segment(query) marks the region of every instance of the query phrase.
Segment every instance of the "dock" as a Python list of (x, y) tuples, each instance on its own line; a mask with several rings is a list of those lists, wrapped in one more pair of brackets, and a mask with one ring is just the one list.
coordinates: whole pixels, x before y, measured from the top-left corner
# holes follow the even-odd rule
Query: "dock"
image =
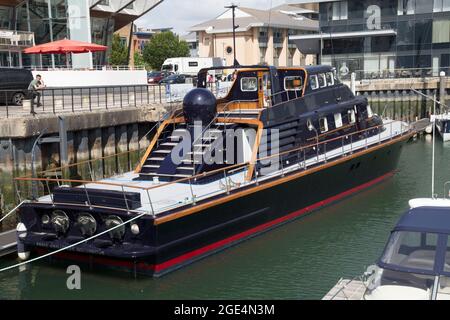
[(16, 232), (15, 230), (11, 230), (1, 233), (0, 234), (0, 258), (14, 253), (17, 251)]
[(338, 282), (321, 300), (362, 300), (366, 287), (364, 283), (360, 280), (352, 279), (354, 280), (346, 279), (341, 278)]

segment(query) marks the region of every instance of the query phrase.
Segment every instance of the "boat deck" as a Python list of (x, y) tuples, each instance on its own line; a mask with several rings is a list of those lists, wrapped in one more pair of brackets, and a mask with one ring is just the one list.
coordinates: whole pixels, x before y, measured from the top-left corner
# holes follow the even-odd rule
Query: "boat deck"
[[(384, 123), (386, 129), (381, 133), (365, 139), (356, 141), (331, 150), (298, 163), (274, 170), (268, 173), (250, 181), (245, 180), (247, 171), (247, 167), (243, 167), (240, 171), (236, 172), (229, 171), (224, 174), (225, 171), (217, 176), (222, 177), (216, 180), (202, 184), (189, 183), (188, 181), (165, 183), (164, 182), (156, 183), (152, 181), (138, 180), (133, 180), (140, 176), (134, 172), (130, 172), (107, 179), (100, 180), (95, 183), (89, 183), (78, 188), (110, 190), (124, 192), (131, 192), (140, 193), (141, 199), (141, 207), (132, 211), (142, 212), (146, 212), (155, 216), (203, 200), (255, 184), (297, 171), (301, 171), (326, 161), (331, 161), (347, 154), (365, 149), (398, 136), (409, 130), (409, 125), (399, 121), (388, 121)], [(52, 203), (52, 197), (48, 195), (39, 199), (39, 202), (43, 202)]]
[(362, 300), (365, 292), (366, 288), (363, 282), (359, 280), (340, 279), (336, 285), (321, 299), (324, 300)]
[(0, 257), (2, 257), (13, 253), (17, 251), (16, 232), (16, 230), (12, 230), (1, 233), (0, 234)]

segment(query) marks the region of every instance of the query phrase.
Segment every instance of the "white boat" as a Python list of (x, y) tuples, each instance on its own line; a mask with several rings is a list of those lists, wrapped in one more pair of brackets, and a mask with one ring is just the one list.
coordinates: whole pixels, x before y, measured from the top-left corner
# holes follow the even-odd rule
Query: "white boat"
[(450, 300), (450, 199), (414, 199), (409, 202), (410, 208), (401, 218), (393, 230), (383, 253), (375, 266), (369, 267), (365, 275), (369, 275), (365, 281), (366, 290), (361, 298), (365, 300)]
[(410, 208), (400, 219), (392, 231), (389, 239), (381, 256), (375, 265), (369, 266), (364, 274), (351, 279), (340, 279), (336, 285), (324, 296), (322, 300), (450, 300), (450, 199), (433, 199), (424, 198), (410, 200), (409, 204)]
[(444, 142), (446, 142), (450, 141), (450, 113), (444, 113), (446, 114), (436, 115), (431, 117), (431, 121), (434, 122), (439, 132), (442, 137)]

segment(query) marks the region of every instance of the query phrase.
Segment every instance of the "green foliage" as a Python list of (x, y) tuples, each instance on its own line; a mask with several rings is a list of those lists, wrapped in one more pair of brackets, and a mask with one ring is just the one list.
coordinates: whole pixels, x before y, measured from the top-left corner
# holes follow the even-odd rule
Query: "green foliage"
[(115, 34), (114, 34), (112, 43), (112, 47), (110, 59), (110, 64), (113, 65), (128, 65), (129, 63), (127, 59), (128, 53), (128, 48), (122, 43), (119, 35)]
[(167, 58), (180, 57), (189, 57), (190, 51), (187, 42), (183, 40), (180, 41), (178, 37), (173, 33), (169, 31), (156, 34), (145, 46), (143, 52), (143, 57), (145, 62), (149, 64), (152, 69), (156, 70), (160, 70), (163, 63)]
[(142, 66), (147, 68), (145, 61), (143, 57), (139, 52), (135, 52), (134, 55), (134, 66), (137, 67), (142, 67)]

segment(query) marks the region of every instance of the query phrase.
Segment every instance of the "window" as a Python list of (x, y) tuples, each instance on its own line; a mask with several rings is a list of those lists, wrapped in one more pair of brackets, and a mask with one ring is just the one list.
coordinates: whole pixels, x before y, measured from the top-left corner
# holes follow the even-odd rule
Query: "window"
[(257, 78), (255, 77), (245, 77), (241, 79), (241, 91), (246, 92), (253, 92), (257, 91)]
[(328, 86), (333, 86), (334, 84), (334, 76), (333, 72), (330, 72), (326, 73), (326, 79)]
[(347, 20), (348, 18), (348, 5), (347, 1), (341, 1), (337, 2), (333, 2), (333, 7), (332, 20)]
[(434, 0), (433, 7), (433, 12), (441, 12), (450, 11), (450, 0)]
[(288, 76), (284, 78), (284, 89), (287, 91), (291, 91), (302, 90), (302, 77), (298, 76)]
[(434, 268), (437, 234), (402, 231), (397, 231), (392, 234), (382, 258), (382, 262), (389, 264), (407, 268), (411, 268), (430, 271)]
[(433, 22), (432, 44), (433, 43), (446, 43), (450, 42), (450, 20), (437, 20)]
[(326, 84), (326, 79), (325, 74), (319, 74), (318, 76), (318, 80), (320, 88), (322, 88), (326, 87), (327, 83)]
[(348, 111), (349, 117), (349, 123), (352, 124), (356, 123), (356, 115), (354, 110), (352, 109)]
[(324, 133), (328, 131), (328, 125), (327, 118), (320, 118), (319, 120), (319, 124), (321, 133)]
[(109, 0), (101, 0), (99, 4), (100, 5), (110, 6), (109, 5)]
[(367, 112), (368, 118), (372, 118), (373, 116), (373, 112), (370, 105), (367, 105)]
[(319, 88), (319, 83), (317, 75), (314, 75), (310, 77), (310, 86), (312, 90), (315, 90)]
[(343, 126), (342, 116), (341, 113), (336, 113), (335, 115), (334, 113), (335, 127), (338, 128), (339, 128)]
[(398, 0), (398, 15), (413, 15), (415, 12), (415, 0)]
[(189, 61), (191, 62), (188, 62), (189, 67), (198, 67), (198, 62), (194, 61)]

